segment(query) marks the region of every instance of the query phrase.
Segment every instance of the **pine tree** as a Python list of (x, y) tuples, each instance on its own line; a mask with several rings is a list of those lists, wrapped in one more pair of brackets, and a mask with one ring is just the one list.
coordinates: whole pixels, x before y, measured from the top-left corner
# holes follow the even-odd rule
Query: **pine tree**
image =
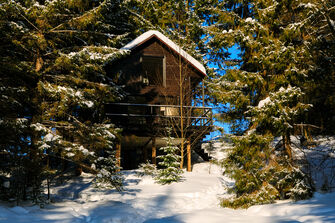
[(221, 205), (225, 207), (240, 208), (247, 208), (253, 205), (271, 203), (278, 199), (291, 199), (296, 200), (305, 199), (311, 197), (314, 189), (309, 177), (298, 167), (291, 162), (285, 150), (276, 150), (271, 144), (275, 138), (270, 134), (263, 135), (250, 130), (246, 135), (233, 137), (234, 148), (228, 155), (224, 162), (225, 169), (225, 174), (227, 174), (235, 180), (235, 185), (228, 190), (235, 195), (232, 199), (221, 199)]
[[(116, 133), (111, 124), (95, 124), (95, 127), (98, 133), (91, 139), (91, 143), (95, 146), (96, 155), (93, 157), (92, 162), (91, 168), (98, 171), (96, 182), (97, 186), (104, 186), (116, 188), (118, 190), (122, 190), (123, 178), (120, 172), (121, 167), (117, 166), (118, 161), (115, 155), (116, 151), (114, 148), (116, 139), (117, 131)], [(94, 143), (98, 141), (100, 143)]]
[(167, 146), (159, 148), (164, 153), (156, 158), (161, 159), (161, 162), (159, 162), (159, 166), (162, 168), (157, 171), (156, 181), (161, 184), (169, 184), (173, 182), (177, 182), (181, 180), (182, 176), (181, 175), (183, 171), (180, 168), (180, 155), (178, 155), (179, 151), (179, 149), (177, 146), (173, 145), (173, 139), (170, 135), (171, 129), (168, 130), (169, 134), (169, 135), (166, 139)]
[[(53, 169), (57, 170), (56, 174), (60, 174), (64, 168), (75, 165), (89, 170), (96, 173), (108, 171), (113, 175), (115, 170), (113, 154), (113, 143), (116, 139), (116, 132), (106, 119), (104, 115), (104, 103), (116, 101), (122, 97), (122, 90), (113, 83), (113, 77), (107, 76), (104, 67), (106, 63), (121, 57), (128, 53), (117, 49), (129, 41), (128, 35), (135, 28), (128, 21), (127, 11), (119, 1), (75, 1), (65, 0), (43, 1), (6, 1), (0, 4), (1, 19), (0, 24), (2, 37), (1, 46), (1, 87), (1, 111), (0, 115), (1, 135), (1, 145), (8, 160), (3, 170), (12, 173), (20, 169), (20, 179), (23, 183), (19, 194), (15, 195), (19, 199), (27, 198), (26, 189), (32, 186), (38, 193), (44, 175), (44, 170), (49, 173)], [(92, 163), (96, 163), (96, 171), (89, 167)], [(102, 174), (112, 180), (110, 175)], [(106, 154), (111, 154), (110, 160)], [(109, 164), (113, 165), (106, 169)]]
[[(32, 52), (29, 45), (25, 47), (20, 46), (20, 40), (24, 39), (26, 42), (31, 36), (28, 29), (21, 20), (25, 20), (19, 13), (15, 2), (6, 1), (1, 3), (0, 10), (1, 17), (0, 24), (1, 40), (0, 51), (0, 99), (0, 144), (3, 161), (1, 159), (1, 176), (11, 176), (5, 178), (9, 185), (6, 189), (6, 193), (1, 195), (3, 199), (15, 199), (18, 203), (21, 199), (25, 199), (39, 191), (41, 168), (42, 159), (32, 156), (36, 152), (31, 150), (31, 143), (32, 139), (29, 115), (34, 109), (32, 102), (34, 95), (34, 89), (37, 81), (37, 77), (29, 57)], [(28, 195), (27, 190), (33, 192)]]
[[(225, 74), (210, 83), (212, 95), (220, 102), (225, 103), (222, 115), (225, 121), (233, 126), (232, 130), (240, 134), (250, 126), (246, 119), (245, 112), (249, 110), (249, 106), (257, 106), (260, 101), (268, 97), (270, 93), (277, 92), (281, 87), (285, 88), (289, 86), (300, 88), (304, 95), (301, 99), (305, 104), (316, 104), (308, 111), (308, 123), (315, 123), (314, 118), (319, 124), (323, 123), (321, 115), (330, 121), (333, 101), (330, 95), (334, 69), (331, 62), (334, 57), (333, 42), (334, 35), (332, 17), (334, 4), (331, 0), (320, 3), (316, 1), (300, 2), (282, 1), (284, 2), (268, 1), (245, 2), (241, 4), (237, 1), (229, 1), (218, 16), (222, 22), (218, 19), (214, 24), (208, 27), (209, 32), (213, 34), (213, 38), (209, 42), (213, 49), (226, 50), (233, 46), (238, 46), (241, 52), (241, 60), (219, 60), (215, 57), (210, 57), (212, 62), (222, 69), (226, 67)], [(306, 117), (302, 115), (300, 122)]]
[(309, 34), (308, 45), (308, 49), (311, 56), (309, 62), (311, 66), (310, 67), (307, 81), (303, 84), (306, 94), (305, 99), (307, 103), (313, 104), (306, 117), (306, 123), (310, 123), (321, 127), (324, 134), (333, 134), (335, 129), (333, 123), (335, 101), (333, 95), (334, 90), (335, 66), (334, 68), (335, 49), (334, 38), (335, 40), (334, 23), (335, 11), (334, 9), (335, 5), (334, 1), (325, 1), (321, 2), (315, 1), (310, 2), (303, 2), (299, 5), (298, 9), (306, 15), (305, 20), (301, 23), (301, 27)]
[[(293, 132), (294, 125), (302, 120), (307, 110), (311, 108), (306, 97), (308, 91), (305, 84), (309, 79), (311, 73), (317, 64), (313, 62), (313, 54), (310, 49), (314, 38), (312, 32), (314, 14), (304, 3), (288, 1), (279, 2), (270, 0), (248, 2), (230, 1), (226, 4), (220, 16), (227, 21), (222, 25), (214, 24), (208, 28), (214, 34), (214, 38), (209, 42), (214, 46), (220, 46), (227, 49), (237, 44), (241, 51), (241, 61), (229, 61), (225, 63), (228, 68), (224, 74), (210, 83), (212, 95), (220, 102), (224, 103), (223, 118), (233, 126), (232, 131), (242, 136), (235, 138), (235, 147), (226, 160), (227, 173), (236, 180), (235, 191), (237, 195), (236, 199), (232, 201), (224, 201), (223, 205), (236, 207), (259, 203), (270, 202), (274, 199), (291, 197), (302, 199), (310, 196), (313, 188), (309, 181), (309, 176), (303, 174), (292, 160), (292, 152), (290, 146), (290, 136)], [(282, 136), (284, 151), (277, 151), (270, 143), (275, 136)], [(267, 175), (263, 170), (274, 169), (271, 175)], [(292, 191), (301, 191), (299, 196)], [(279, 185), (284, 183), (284, 187)]]

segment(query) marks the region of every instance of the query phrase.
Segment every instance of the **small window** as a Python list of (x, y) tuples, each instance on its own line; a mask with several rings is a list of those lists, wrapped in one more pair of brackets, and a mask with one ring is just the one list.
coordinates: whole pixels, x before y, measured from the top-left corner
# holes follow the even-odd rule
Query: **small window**
[(148, 85), (163, 86), (165, 87), (166, 85), (165, 63), (165, 57), (153, 56), (148, 56), (146, 55), (141, 57), (143, 82), (144, 83)]

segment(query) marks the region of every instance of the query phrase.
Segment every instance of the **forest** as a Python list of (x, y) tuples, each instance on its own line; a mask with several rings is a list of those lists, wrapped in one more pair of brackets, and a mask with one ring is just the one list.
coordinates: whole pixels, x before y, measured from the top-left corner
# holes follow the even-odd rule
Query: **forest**
[[(219, 112), (215, 114), (216, 120), (229, 126), (233, 148), (222, 164), (226, 169), (225, 174), (235, 180), (235, 185), (228, 190), (236, 195), (236, 199), (222, 199), (221, 206), (234, 208), (269, 203), (279, 199), (305, 199), (311, 197), (315, 189), (310, 177), (295, 160), (292, 154), (291, 135), (304, 134), (304, 129), (309, 129), (308, 134), (335, 135), (335, 2), (331, 0), (320, 1), (312, 0), (257, 0), (251, 1), (227, 0), (11, 0), (1, 0), (0, 8), (0, 200), (20, 202), (24, 200), (32, 200), (37, 203), (45, 202), (44, 187), (49, 188), (53, 182), (67, 177), (71, 171), (79, 175), (83, 170), (96, 176), (95, 183), (122, 190), (122, 175), (117, 164), (115, 145), (120, 138), (121, 129), (115, 128), (105, 115), (104, 104), (119, 101), (128, 93), (117, 82), (117, 77), (108, 75), (106, 65), (130, 53), (121, 47), (148, 30), (157, 30), (179, 44), (185, 51), (204, 64), (206, 68), (205, 91), (206, 105), (216, 107)], [(238, 58), (232, 56), (232, 48), (238, 48)], [(278, 136), (281, 140), (274, 145), (274, 141)], [(179, 150), (172, 146), (169, 151)], [(307, 133), (303, 140), (309, 141)]]

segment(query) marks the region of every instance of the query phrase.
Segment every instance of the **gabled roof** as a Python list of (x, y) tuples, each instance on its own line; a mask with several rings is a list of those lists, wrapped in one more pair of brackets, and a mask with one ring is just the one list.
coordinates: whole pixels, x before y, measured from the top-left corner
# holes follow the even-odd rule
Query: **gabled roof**
[(197, 70), (205, 76), (206, 76), (206, 70), (204, 66), (198, 61), (182, 49), (176, 44), (164, 35), (158, 31), (154, 30), (151, 30), (144, 33), (120, 49), (126, 50), (130, 50), (134, 49), (143, 44), (152, 38), (155, 37), (171, 49), (176, 53), (180, 55), (188, 62)]

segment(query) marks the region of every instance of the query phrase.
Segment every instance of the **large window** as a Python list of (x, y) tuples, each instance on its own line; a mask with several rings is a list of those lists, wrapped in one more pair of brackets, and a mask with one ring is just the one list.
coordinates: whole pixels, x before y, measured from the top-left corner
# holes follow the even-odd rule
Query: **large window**
[(145, 83), (149, 85), (164, 86), (165, 88), (166, 84), (166, 78), (165, 57), (163, 56), (153, 56), (145, 55), (141, 57), (142, 69), (142, 73), (143, 83)]

